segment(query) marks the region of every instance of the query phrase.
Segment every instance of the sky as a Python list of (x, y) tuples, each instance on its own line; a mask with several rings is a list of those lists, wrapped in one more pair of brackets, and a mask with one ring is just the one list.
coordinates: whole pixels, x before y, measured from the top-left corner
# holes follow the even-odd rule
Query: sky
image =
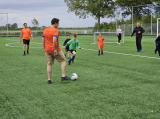
[[(60, 26), (58, 27), (64, 27), (62, 28), (69, 27), (93, 27), (95, 23), (98, 21), (91, 16), (85, 19), (81, 19), (77, 16), (76, 16), (74, 12), (67, 12), (68, 8), (64, 0), (0, 0), (0, 13), (8, 13), (8, 23), (13, 24), (13, 23), (17, 23), (19, 28), (23, 27), (23, 23), (27, 23), (29, 27), (30, 26), (33, 26), (31, 22), (31, 21), (34, 17), (39, 22), (39, 26), (50, 26), (51, 20), (53, 18), (59, 18), (60, 20)], [(7, 15), (5, 14), (0, 14), (0, 26), (4, 26), (7, 22)], [(101, 23), (104, 22), (116, 21), (114, 20), (116, 19), (105, 18), (101, 19)]]

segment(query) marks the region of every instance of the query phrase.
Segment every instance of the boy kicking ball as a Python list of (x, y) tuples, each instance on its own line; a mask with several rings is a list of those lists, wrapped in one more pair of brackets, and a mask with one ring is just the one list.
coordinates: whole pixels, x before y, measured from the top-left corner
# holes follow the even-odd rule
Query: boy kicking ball
[(65, 46), (67, 43), (68, 42), (71, 40), (70, 37), (70, 35), (67, 35), (67, 39), (64, 41), (63, 48), (64, 49), (66, 50), (65, 54), (65, 58), (67, 53), (68, 53), (68, 60), (69, 58), (70, 60), (69, 56), (70, 57), (69, 44), (65, 49)]
[(74, 61), (74, 59), (76, 55), (76, 47), (78, 46), (79, 49), (81, 49), (79, 42), (77, 39), (77, 34), (73, 34), (73, 39), (72, 39), (68, 42), (67, 43), (65, 46), (65, 49), (69, 44), (69, 49), (72, 54), (72, 56), (70, 60), (68, 62), (70, 66), (71, 62), (73, 63)]
[(101, 55), (103, 55), (103, 43), (105, 46), (105, 40), (103, 36), (102, 38), (102, 33), (99, 33), (99, 37), (97, 39), (97, 45), (99, 49), (98, 52), (99, 57), (100, 55), (100, 49), (101, 51)]

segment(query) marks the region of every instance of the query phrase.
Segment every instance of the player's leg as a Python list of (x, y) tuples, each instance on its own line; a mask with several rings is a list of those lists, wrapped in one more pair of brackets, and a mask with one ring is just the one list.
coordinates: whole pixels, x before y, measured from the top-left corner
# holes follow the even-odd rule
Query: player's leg
[(23, 56), (27, 55), (26, 54), (25, 52), (26, 48), (26, 39), (23, 39), (23, 47), (24, 55)]
[(136, 41), (137, 51), (135, 52), (139, 52), (139, 48), (138, 50), (139, 46), (139, 43), (138, 42), (139, 38), (137, 37), (136, 36)]
[(101, 50), (101, 55), (103, 55), (103, 44), (102, 43), (100, 48)]
[(71, 78), (66, 76), (65, 74), (66, 72), (66, 59), (62, 51), (59, 51), (55, 57), (58, 62), (61, 62), (61, 68), (62, 74), (61, 81), (68, 80), (72, 79)]
[(142, 37), (139, 37), (139, 52), (142, 52), (142, 46), (141, 41)]
[(27, 54), (29, 54), (29, 48), (30, 40), (26, 40), (27, 46)]
[(69, 61), (68, 62), (70, 66), (72, 59), (73, 55), (73, 50), (70, 50), (70, 51), (72, 54), (72, 55)]
[(119, 43), (120, 45), (121, 38), (121, 34), (119, 34)]
[(46, 83), (51, 84), (51, 76), (52, 70), (52, 66), (54, 63), (54, 54), (52, 53), (46, 53), (47, 69), (48, 81), (48, 82)]
[(73, 51), (72, 54), (73, 54), (72, 57), (71, 62), (73, 63), (76, 55), (76, 51)]
[(98, 55), (99, 57), (100, 55), (100, 51), (101, 49), (99, 44), (98, 48), (99, 46)]
[(68, 60), (70, 57), (70, 51), (68, 49)]
[(158, 50), (158, 46), (156, 44), (155, 54), (156, 54)]
[(160, 47), (158, 43), (158, 51), (160, 57)]

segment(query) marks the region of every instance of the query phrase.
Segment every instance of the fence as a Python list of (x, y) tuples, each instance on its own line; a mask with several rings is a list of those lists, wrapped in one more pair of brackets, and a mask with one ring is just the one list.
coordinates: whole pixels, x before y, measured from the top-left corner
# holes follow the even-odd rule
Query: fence
[[(62, 30), (59, 30), (59, 34), (61, 35), (65, 35), (70, 34), (70, 35), (76, 33), (76, 34), (87, 35), (93, 35), (95, 31), (96, 32), (116, 32), (116, 29), (108, 29), (92, 30), (69, 30), (63, 29), (65, 30), (60, 29)], [(143, 27), (145, 31), (146, 32), (142, 34), (144, 35), (148, 35), (155, 36), (157, 35), (157, 23), (153, 23), (151, 28), (151, 24), (149, 23), (145, 23), (147, 24), (141, 24), (142, 28)], [(21, 32), (20, 30), (16, 30), (8, 31), (8, 32), (7, 34), (7, 30), (0, 30), (0, 34), (1, 38), (3, 36), (20, 36), (20, 32)], [(121, 26), (122, 31), (124, 31), (126, 36), (130, 36), (131, 35), (133, 31), (132, 30), (132, 24), (121, 24), (123, 25), (118, 25), (116, 26)], [(32, 35), (37, 36), (42, 36), (43, 30), (35, 30), (31, 32), (34, 34)], [(134, 27), (136, 26), (135, 24)]]

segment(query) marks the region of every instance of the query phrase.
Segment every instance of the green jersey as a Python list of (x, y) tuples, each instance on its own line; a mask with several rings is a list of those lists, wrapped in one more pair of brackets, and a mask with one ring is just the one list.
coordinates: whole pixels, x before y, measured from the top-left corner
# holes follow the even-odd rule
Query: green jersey
[(65, 46), (66, 48), (69, 44), (69, 49), (72, 50), (76, 50), (77, 45), (79, 49), (80, 47), (80, 45), (78, 40), (77, 39), (75, 40), (72, 39), (68, 42), (67, 43)]

